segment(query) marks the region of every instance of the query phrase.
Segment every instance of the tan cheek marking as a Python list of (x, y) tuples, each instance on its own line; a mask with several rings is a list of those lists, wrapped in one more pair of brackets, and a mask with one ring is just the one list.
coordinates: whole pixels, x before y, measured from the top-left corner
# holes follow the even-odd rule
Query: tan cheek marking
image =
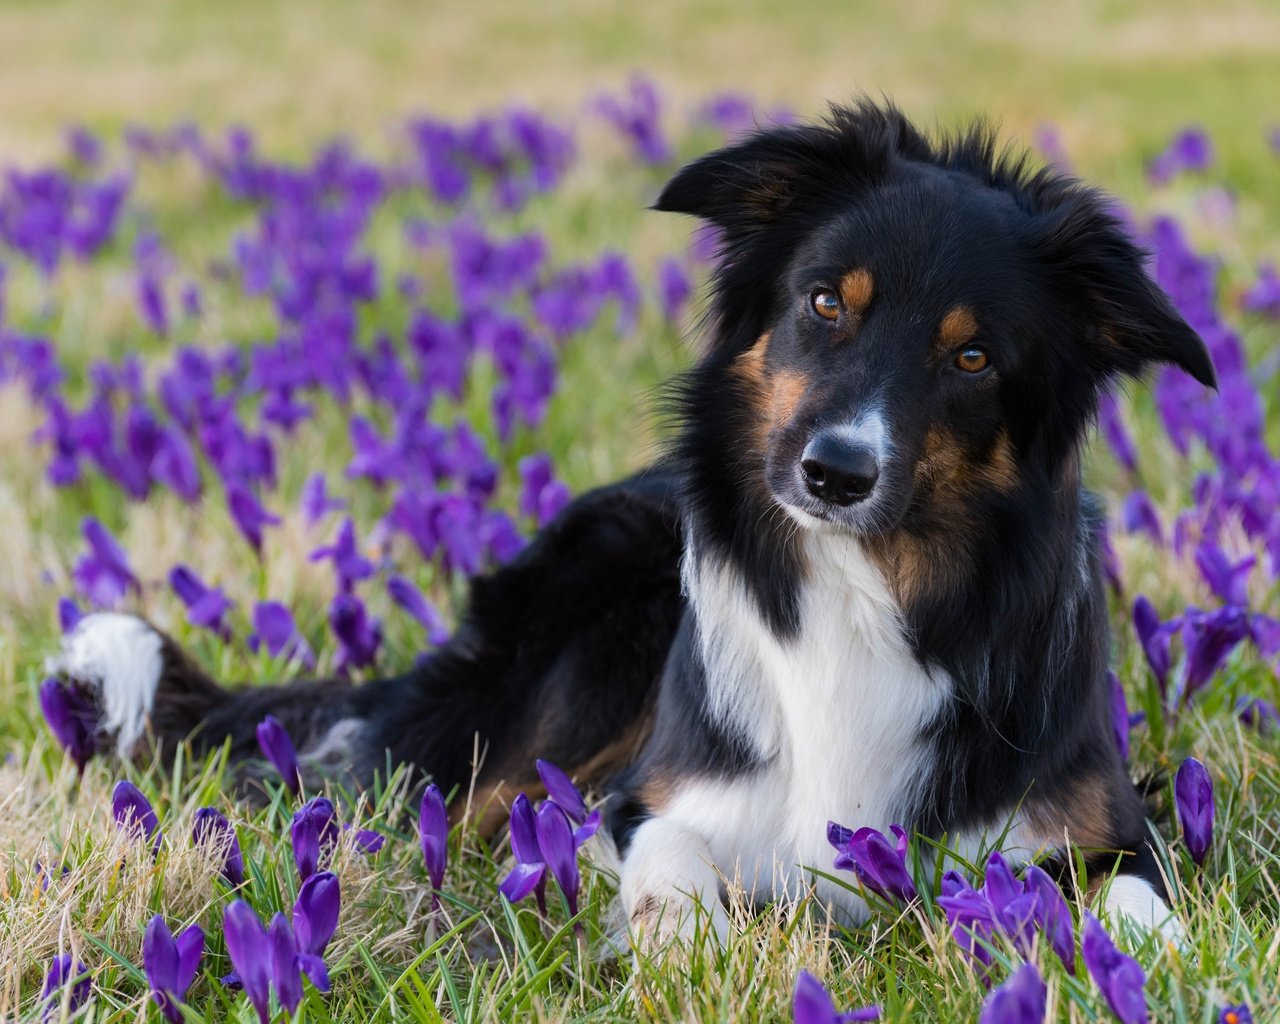
[(985, 473), (986, 481), (993, 488), (1003, 493), (1008, 493), (1016, 487), (1019, 481), (1018, 469), (1011, 441), (1006, 430), (1000, 431), (988, 460)]
[(840, 292), (846, 310), (852, 314), (862, 314), (870, 304), (874, 291), (874, 281), (869, 271), (859, 268), (847, 272), (840, 281)]
[(972, 339), (978, 331), (978, 323), (972, 311), (962, 306), (955, 306), (944, 316), (939, 326), (936, 347), (937, 354), (943, 357)]
[(770, 379), (771, 397), (769, 421), (771, 430), (776, 430), (785, 426), (792, 418), (809, 385), (807, 378), (802, 374), (792, 371), (780, 371)]

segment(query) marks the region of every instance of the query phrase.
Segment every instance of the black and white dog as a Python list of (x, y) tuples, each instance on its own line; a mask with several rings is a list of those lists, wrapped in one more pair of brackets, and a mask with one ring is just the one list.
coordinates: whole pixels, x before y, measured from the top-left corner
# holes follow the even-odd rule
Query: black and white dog
[(805, 871), (830, 866), (824, 823), (906, 827), (972, 855), (991, 842), (1019, 860), (1079, 847), (1102, 873), (1119, 868), (1108, 902), (1156, 927), (1168, 913), (1140, 798), (1113, 743), (1107, 680), (1109, 636), (1099, 556), (1100, 511), (1081, 485), (1081, 449), (1102, 388), (1165, 361), (1214, 386), (1208, 351), (1143, 270), (1143, 258), (1098, 191), (998, 152), (986, 128), (931, 142), (894, 109), (863, 102), (809, 126), (770, 128), (684, 167), (663, 190), (656, 209), (695, 215), (715, 225), (723, 241), (702, 359), (677, 387), (681, 426), (669, 457), (644, 473), (579, 497), (513, 563), (474, 583), (469, 610), (452, 641), (406, 675), (356, 687), (337, 680), (228, 691), (209, 679), (164, 636), (136, 617), (91, 615), (67, 639), (56, 668), (99, 693), (106, 726), (121, 755), (189, 740), (202, 750), (228, 743), (239, 761), (256, 756), (255, 725), (271, 712), (300, 744), (307, 770), (367, 783), (389, 760), (416, 764), (448, 790), (479, 778), (487, 828), (501, 823), (506, 795), (537, 788), (533, 759), (543, 756), (609, 794), (609, 825), (622, 857), (622, 899), (636, 929), (661, 935), (688, 930), (698, 904), (719, 934), (729, 926), (719, 895), (727, 881), (765, 898), (816, 890), (846, 920), (865, 912), (856, 896)]

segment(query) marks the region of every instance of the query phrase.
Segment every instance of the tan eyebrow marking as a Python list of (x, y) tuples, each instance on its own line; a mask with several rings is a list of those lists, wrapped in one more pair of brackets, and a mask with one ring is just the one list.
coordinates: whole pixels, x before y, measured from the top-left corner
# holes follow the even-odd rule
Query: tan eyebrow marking
[(945, 354), (967, 342), (975, 336), (978, 330), (978, 323), (972, 311), (965, 306), (954, 306), (943, 318), (938, 329), (938, 347), (940, 354)]
[(852, 314), (860, 314), (866, 310), (872, 299), (874, 291), (874, 282), (871, 273), (863, 268), (857, 268), (846, 273), (842, 278), (839, 285), (841, 295), (846, 311)]

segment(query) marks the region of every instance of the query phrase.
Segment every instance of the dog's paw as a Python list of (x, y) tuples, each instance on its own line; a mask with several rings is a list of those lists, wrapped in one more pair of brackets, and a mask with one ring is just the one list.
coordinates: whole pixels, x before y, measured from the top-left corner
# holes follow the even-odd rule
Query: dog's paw
[(46, 661), (47, 670), (74, 682), (97, 698), (101, 712), (100, 730), (108, 737), (113, 737), (118, 756), (128, 758), (144, 734), (164, 667), (162, 635), (137, 616), (106, 612), (87, 615), (63, 638), (61, 652)]

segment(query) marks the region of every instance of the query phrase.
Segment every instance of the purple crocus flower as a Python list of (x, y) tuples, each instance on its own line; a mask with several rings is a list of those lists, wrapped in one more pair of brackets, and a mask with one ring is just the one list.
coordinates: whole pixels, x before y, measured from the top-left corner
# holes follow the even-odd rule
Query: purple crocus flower
[(631, 145), (636, 156), (643, 162), (650, 164), (663, 164), (671, 158), (672, 148), (664, 135), (660, 124), (661, 114), (661, 101), (656, 87), (650, 79), (637, 75), (631, 79), (626, 96), (605, 95), (598, 98), (594, 105), (595, 111), (611, 123), (615, 128)]
[(270, 947), (270, 964), (271, 976), (279, 1002), (292, 1015), (302, 1001), (303, 991), (296, 938), (291, 924), (282, 912), (276, 912), (268, 929), (268, 940)]
[(159, 851), (164, 836), (159, 828), (158, 818), (151, 804), (137, 786), (126, 780), (121, 780), (115, 785), (112, 795), (112, 810), (114, 819), (118, 828), (127, 833), (140, 832), (144, 839), (152, 840), (153, 855)]
[(1002, 985), (993, 991), (984, 1003), (978, 1024), (1042, 1024), (1045, 1018), (1047, 990), (1044, 982), (1035, 966), (1026, 962)]
[(1225, 1005), (1220, 1012), (1216, 1024), (1254, 1024), (1254, 1018), (1248, 1004)]
[(340, 526), (338, 536), (334, 544), (313, 550), (309, 557), (312, 562), (328, 558), (334, 567), (340, 591), (344, 593), (350, 593), (357, 582), (373, 575), (374, 565), (360, 553), (356, 538), (354, 523), (350, 518), (346, 518)]
[(1114, 394), (1107, 392), (1100, 397), (1098, 411), (1098, 420), (1101, 432), (1120, 465), (1131, 473), (1136, 472), (1137, 466), (1137, 451), (1132, 437), (1125, 423), (1117, 400)]
[(374, 663), (382, 638), (381, 625), (379, 621), (368, 616), (363, 602), (353, 594), (339, 593), (331, 603), (329, 618), (330, 626), (340, 645), (334, 666), (336, 672), (344, 673), (350, 668), (362, 668)]
[(392, 600), (426, 628), (429, 642), (434, 645), (440, 645), (447, 641), (450, 635), (447, 625), (436, 609), (412, 582), (400, 575), (393, 575), (387, 579), (386, 588)]
[(268, 512), (253, 494), (242, 484), (237, 481), (229, 481), (226, 488), (228, 509), (235, 524), (257, 555), (261, 558), (263, 538), (263, 527), (271, 525), (279, 525), (281, 521), (278, 517)]
[(229, 884), (239, 887), (244, 881), (244, 866), (242, 853), (234, 827), (223, 814), (213, 807), (205, 807), (197, 810), (194, 819), (192, 837), (193, 843), (198, 846), (213, 845), (223, 856), (221, 873)]
[(309, 476), (303, 486), (300, 503), (304, 519), (308, 526), (314, 526), (330, 511), (341, 509), (344, 505), (344, 501), (328, 496), (326, 479), (323, 473), (317, 472)]
[(325, 951), (337, 927), (340, 910), (340, 885), (336, 876), (329, 872), (319, 872), (306, 880), (301, 887), (293, 911), (293, 930), (297, 949), (298, 965), (319, 991), (328, 992), (331, 988), (327, 968), (323, 958)]
[(532, 805), (525, 794), (521, 792), (513, 802), (510, 813), (510, 838), (512, 850), (517, 864), (499, 886), (499, 890), (509, 902), (516, 904), (534, 892), (541, 913), (545, 916), (545, 888), (547, 869), (538, 839), (535, 814)]
[(574, 840), (573, 828), (568, 816), (560, 806), (549, 800), (540, 805), (535, 815), (535, 828), (539, 847), (548, 870), (559, 886), (566, 899), (571, 917), (576, 917), (581, 879), (577, 858), (577, 845)]
[(988, 948), (997, 925), (995, 909), (985, 893), (974, 889), (965, 878), (956, 871), (950, 870), (944, 874), (938, 903), (943, 909), (952, 930), (953, 938), (985, 977), (985, 970), (991, 965), (991, 955)]
[(1248, 615), (1239, 607), (1226, 606), (1207, 613), (1190, 606), (1182, 616), (1182, 638), (1187, 657), (1180, 699), (1184, 703), (1214, 675), (1232, 652), (1249, 633)]
[(1121, 511), (1121, 520), (1126, 531), (1130, 533), (1146, 533), (1156, 545), (1163, 545), (1163, 530), (1159, 514), (1148, 494), (1142, 490), (1137, 490), (1130, 493), (1124, 500)]
[(70, 954), (61, 954), (53, 958), (42, 987), (41, 1000), (43, 1006), (42, 1021), (47, 1021), (56, 1015), (64, 1003), (68, 1014), (73, 1014), (84, 1005), (90, 995), (91, 979), (87, 967)]
[(881, 1008), (877, 1005), (868, 1006), (845, 1012), (838, 1012), (831, 997), (819, 981), (807, 971), (802, 970), (798, 973), (793, 999), (793, 1024), (849, 1024), (853, 1022), (874, 1021), (881, 1017)]
[(220, 588), (208, 586), (186, 565), (177, 565), (170, 571), (169, 580), (171, 587), (187, 607), (187, 619), (192, 625), (210, 630), (218, 635), (225, 641), (230, 639), (230, 631), (224, 621), (226, 614), (234, 605)]
[(90, 697), (73, 684), (65, 684), (54, 678), (48, 678), (41, 685), (39, 695), (40, 705), (50, 731), (75, 762), (78, 770), (82, 775), (85, 766), (96, 750), (96, 735), (99, 718), (98, 708)]
[(139, 591), (140, 585), (129, 566), (124, 550), (103, 524), (93, 517), (86, 517), (82, 523), (82, 533), (91, 550), (77, 562), (72, 574), (77, 586), (94, 607), (107, 608), (115, 607), (130, 590)]
[(1123, 686), (1115, 672), (1109, 671), (1108, 676), (1111, 698), (1111, 713), (1114, 739), (1122, 760), (1127, 761), (1129, 757), (1131, 722)]
[(292, 793), (297, 794), (301, 785), (297, 755), (293, 744), (283, 725), (273, 715), (267, 715), (256, 728), (256, 734), (259, 745), (264, 755), (277, 770), (286, 786)]
[(1036, 898), (1034, 919), (1068, 972), (1075, 974), (1075, 952), (1073, 922), (1069, 907), (1059, 885), (1038, 865), (1029, 865), (1024, 872), (1025, 890)]
[(385, 846), (386, 837), (375, 830), (367, 829), (354, 829), (351, 823), (343, 824), (343, 832), (350, 834), (356, 848), (361, 853), (371, 855), (378, 853)]
[(258, 916), (249, 904), (243, 900), (235, 900), (224, 910), (224, 933), (226, 945), (238, 982), (248, 996), (259, 1018), (260, 1024), (269, 1024), (270, 985), (272, 978), (272, 943)]
[(1275, 705), (1265, 699), (1254, 697), (1241, 697), (1237, 702), (1236, 711), (1242, 723), (1255, 728), (1264, 735), (1272, 729), (1280, 725), (1280, 712)]
[(1140, 594), (1134, 602), (1132, 615), (1136, 632), (1141, 643), (1149, 666), (1156, 679), (1162, 693), (1166, 691), (1170, 666), (1170, 641), (1177, 623), (1162, 624), (1152, 604), (1145, 596)]
[(666, 258), (658, 266), (658, 288), (659, 302), (664, 318), (672, 324), (679, 324), (684, 310), (693, 292), (693, 285), (689, 275), (682, 262), (674, 258)]
[(1195, 558), (1203, 578), (1217, 596), (1227, 603), (1239, 607), (1247, 607), (1249, 603), (1247, 586), (1249, 574), (1256, 562), (1255, 556), (1248, 556), (1235, 563), (1217, 545), (1206, 541), (1197, 548)]
[(73, 631), (83, 617), (83, 613), (72, 598), (65, 596), (59, 599), (57, 607), (58, 612), (59, 626), (62, 634), (65, 635)]
[(1213, 159), (1213, 149), (1211, 141), (1203, 130), (1194, 126), (1183, 129), (1175, 136), (1167, 149), (1156, 157), (1148, 167), (1148, 174), (1152, 181), (1158, 184), (1164, 184), (1177, 175), (1186, 172), (1204, 172), (1211, 166)]
[(570, 493), (564, 484), (554, 479), (551, 457), (543, 452), (519, 460), (518, 469), (522, 484), (519, 502), (519, 511), (522, 516), (535, 519), (539, 526), (544, 525), (556, 516), (570, 500)]
[(153, 998), (166, 1018), (176, 1024), (181, 1024), (184, 1018), (177, 1004), (185, 1001), (187, 992), (195, 978), (204, 949), (205, 936), (198, 924), (189, 925), (175, 940), (162, 915), (155, 914), (146, 928), (143, 943), (143, 965)]
[(439, 893), (442, 886), (447, 865), (449, 828), (448, 817), (443, 795), (437, 785), (433, 783), (424, 788), (419, 810), (419, 836), (424, 859), (432, 887), (433, 908), (439, 909)]
[(1098, 985), (1113, 1013), (1124, 1024), (1146, 1024), (1148, 1016), (1144, 993), (1145, 975), (1137, 961), (1119, 951), (1098, 920), (1086, 911), (1084, 915), (1082, 949), (1084, 961), (1091, 976)]
[(1177, 810), (1187, 848), (1197, 866), (1202, 865), (1212, 842), (1215, 806), (1212, 781), (1204, 765), (1194, 758), (1186, 758), (1178, 769), (1175, 781), (1175, 793)]
[(292, 659), (298, 659), (308, 666), (314, 662), (314, 656), (310, 648), (298, 631), (292, 615), (284, 605), (278, 602), (266, 601), (255, 605), (252, 617), (254, 630), (248, 637), (248, 645), (255, 652), (264, 644), (271, 657), (287, 656)]
[[(828, 822), (828, 838), (839, 851), (833, 865), (838, 869), (853, 870), (865, 887), (887, 900), (897, 899), (907, 903), (916, 898), (917, 892), (906, 864), (908, 841), (906, 833), (899, 825), (891, 825), (891, 831), (895, 838), (895, 845), (891, 845), (886, 837), (876, 829), (867, 827), (851, 832), (832, 822)], [(836, 839), (844, 840), (838, 846)]]
[(296, 865), (300, 876), (304, 881), (317, 872), (321, 858), (331, 852), (339, 837), (339, 832), (334, 804), (326, 797), (316, 797), (304, 804), (293, 816), (291, 824), (291, 837)]
[(1266, 263), (1259, 267), (1258, 276), (1254, 284), (1242, 295), (1240, 304), (1245, 311), (1264, 314), (1273, 317), (1280, 317), (1280, 276), (1274, 264)]

